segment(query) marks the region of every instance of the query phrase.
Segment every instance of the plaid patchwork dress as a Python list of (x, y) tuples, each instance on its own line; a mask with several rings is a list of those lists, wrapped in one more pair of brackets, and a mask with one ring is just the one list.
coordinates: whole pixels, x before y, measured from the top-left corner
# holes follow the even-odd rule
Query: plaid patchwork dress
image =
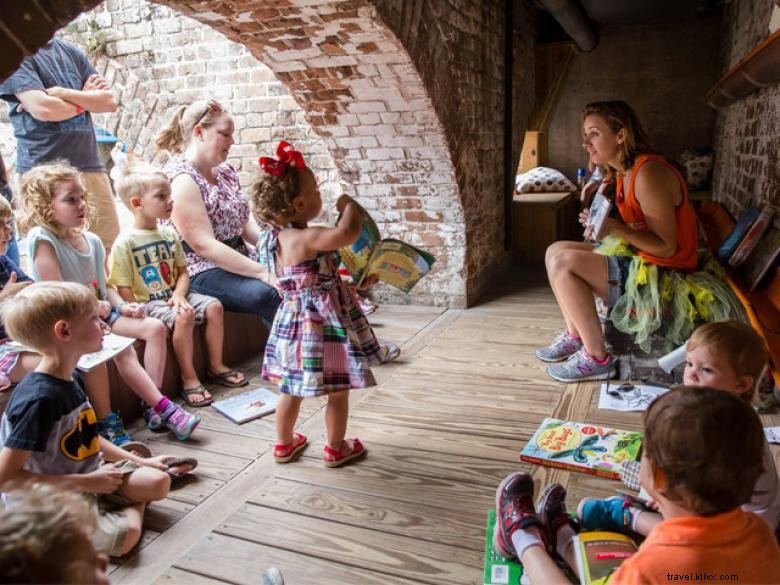
[(266, 347), (262, 372), (262, 378), (278, 383), (281, 392), (297, 397), (311, 397), (354, 388), (363, 388), (377, 384), (369, 367), (380, 363), (380, 347), (368, 322), (346, 286), (337, 274), (337, 260), (332, 253), (321, 253), (317, 258), (289, 267), (277, 267), (275, 253), (279, 230), (274, 228), (264, 233), (258, 246), (260, 258), (275, 273), (282, 302), (276, 314)]

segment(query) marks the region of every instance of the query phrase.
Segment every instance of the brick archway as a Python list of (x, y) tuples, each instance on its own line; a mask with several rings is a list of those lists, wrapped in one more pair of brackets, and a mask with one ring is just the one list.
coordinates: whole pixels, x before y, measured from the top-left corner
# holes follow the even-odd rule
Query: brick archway
[[(507, 72), (503, 34), (508, 3), (452, 0), (411, 0), (402, 4), (386, 0), (152, 0), (200, 21), (242, 45), (273, 71), (306, 113), (307, 121), (324, 140), (346, 188), (372, 211), (386, 236), (396, 236), (431, 250), (439, 259), (435, 271), (415, 288), (410, 300), (458, 307), (473, 303), (507, 261), (504, 233), (504, 126), (513, 125), (510, 161), (518, 161), (520, 143), (533, 97), (533, 71), (527, 66), (533, 54), (533, 17), (525, 3), (514, 4), (514, 68)], [(22, 21), (51, 21), (51, 28), (24, 39), (30, 52), (83, 10), (99, 5), (100, 0), (51, 0), (45, 14), (35, 14), (41, 3), (32, 3)], [(514, 84), (512, 119), (506, 119), (505, 78), (509, 74)], [(0, 72), (9, 70), (8, 62), (21, 59), (21, 53), (0, 57)]]

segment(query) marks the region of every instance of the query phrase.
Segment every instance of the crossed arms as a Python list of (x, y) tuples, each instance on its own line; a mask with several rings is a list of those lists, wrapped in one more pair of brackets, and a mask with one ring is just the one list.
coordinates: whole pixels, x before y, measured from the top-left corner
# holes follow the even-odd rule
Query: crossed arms
[(37, 89), (23, 91), (15, 95), (20, 101), (19, 109), (27, 110), (32, 117), (43, 122), (57, 122), (69, 119), (85, 111), (96, 113), (116, 112), (117, 106), (112, 93), (105, 79), (97, 74), (89, 76), (81, 90), (77, 90), (54, 86), (41, 91)]

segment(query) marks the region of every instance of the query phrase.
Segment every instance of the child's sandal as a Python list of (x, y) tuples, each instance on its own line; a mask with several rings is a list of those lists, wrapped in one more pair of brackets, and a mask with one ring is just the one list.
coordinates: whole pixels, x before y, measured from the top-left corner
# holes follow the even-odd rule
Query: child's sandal
[(293, 432), (293, 442), (285, 445), (280, 444), (276, 444), (274, 448), (274, 458), (277, 463), (287, 463), (292, 460), (295, 456), (307, 446), (308, 440), (306, 436), (297, 432)]
[(352, 439), (345, 439), (342, 443), (340, 450), (334, 449), (326, 444), (324, 448), (325, 455), (323, 457), (323, 461), (326, 467), (332, 468), (340, 466), (365, 454), (366, 450), (359, 439), (356, 438)]

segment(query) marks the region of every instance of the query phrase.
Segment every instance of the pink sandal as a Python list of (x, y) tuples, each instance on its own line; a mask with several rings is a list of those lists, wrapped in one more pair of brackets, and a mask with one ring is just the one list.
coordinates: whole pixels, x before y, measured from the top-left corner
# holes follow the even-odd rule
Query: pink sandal
[(326, 467), (332, 468), (340, 466), (365, 454), (366, 450), (359, 439), (356, 438), (352, 439), (345, 439), (342, 444), (339, 450), (334, 449), (326, 444), (324, 448), (325, 455), (323, 457), (323, 461)]
[(308, 440), (306, 436), (297, 432), (293, 432), (293, 442), (285, 445), (280, 444), (276, 444), (274, 448), (274, 458), (277, 463), (288, 463), (301, 451), (308, 445)]

